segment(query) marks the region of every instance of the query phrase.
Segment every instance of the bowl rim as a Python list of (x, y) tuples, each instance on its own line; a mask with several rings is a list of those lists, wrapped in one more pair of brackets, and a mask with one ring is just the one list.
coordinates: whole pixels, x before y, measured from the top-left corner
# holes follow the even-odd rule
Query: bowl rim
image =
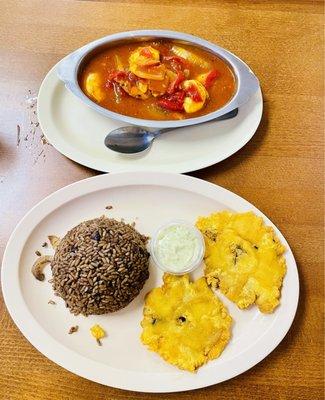
[[(247, 101), (260, 87), (258, 79), (245, 62), (229, 51), (213, 43), (199, 37), (185, 33), (169, 30), (135, 30), (121, 32), (106, 36), (91, 42), (85, 45), (68, 55), (59, 62), (58, 69), (58, 76), (64, 83), (67, 89), (69, 90), (87, 105), (104, 116), (129, 124), (151, 128), (174, 128), (199, 124), (213, 120), (239, 107)], [(205, 49), (215, 54), (225, 60), (230, 66), (235, 76), (237, 87), (235, 92), (229, 102), (222, 107), (210, 113), (197, 117), (180, 120), (152, 120), (132, 117), (112, 111), (101, 106), (85, 95), (79, 85), (78, 78), (79, 69), (87, 55), (97, 48), (112, 42), (132, 40), (136, 39), (143, 40), (147, 38), (159, 38), (184, 41)]]

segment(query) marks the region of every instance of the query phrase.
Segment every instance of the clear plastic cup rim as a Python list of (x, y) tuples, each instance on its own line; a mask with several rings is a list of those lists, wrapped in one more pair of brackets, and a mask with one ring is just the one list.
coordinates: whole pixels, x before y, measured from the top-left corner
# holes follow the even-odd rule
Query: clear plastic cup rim
[[(150, 241), (150, 253), (153, 261), (156, 266), (164, 272), (176, 275), (182, 275), (194, 271), (202, 262), (204, 255), (205, 249), (205, 245), (203, 237), (201, 233), (195, 226), (188, 222), (184, 220), (180, 220), (176, 219), (168, 222), (160, 226), (156, 231), (152, 237)], [(174, 225), (178, 225), (185, 226), (189, 229), (194, 233), (198, 240), (199, 246), (199, 250), (197, 256), (193, 259), (190, 262), (186, 268), (180, 271), (175, 271), (170, 269), (159, 261), (156, 255), (156, 249), (155, 249), (158, 236), (165, 229)]]

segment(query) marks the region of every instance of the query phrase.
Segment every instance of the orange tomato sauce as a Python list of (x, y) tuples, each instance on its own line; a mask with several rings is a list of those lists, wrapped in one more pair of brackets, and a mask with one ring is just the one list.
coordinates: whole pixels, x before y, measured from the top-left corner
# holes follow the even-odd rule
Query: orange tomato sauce
[[(191, 45), (178, 43), (171, 40), (156, 40), (152, 41), (127, 43), (106, 49), (90, 57), (81, 68), (78, 79), (82, 91), (92, 100), (101, 106), (117, 113), (137, 118), (155, 120), (173, 120), (198, 117), (212, 112), (220, 108), (230, 101), (236, 89), (236, 80), (230, 67), (223, 59), (208, 51)], [(129, 71), (136, 64), (130, 64), (130, 55), (138, 49), (141, 55), (141, 60), (146, 62), (146, 56), (149, 61), (157, 54), (155, 50), (159, 50), (159, 59), (150, 63), (155, 65), (136, 67), (132, 70), (150, 71), (156, 74), (162, 71), (165, 75), (163, 80), (144, 79)], [(187, 95), (188, 109), (197, 111), (186, 112), (182, 105)], [(186, 85), (185, 81), (190, 82), (185, 90)], [(181, 52), (174, 50), (175, 46)], [(142, 92), (147, 88), (146, 93)], [(210, 78), (206, 78), (209, 74)]]

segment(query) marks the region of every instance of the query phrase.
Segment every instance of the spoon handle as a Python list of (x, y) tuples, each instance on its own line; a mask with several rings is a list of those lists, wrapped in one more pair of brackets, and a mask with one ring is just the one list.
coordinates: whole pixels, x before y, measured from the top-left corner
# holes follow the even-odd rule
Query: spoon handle
[[(223, 115), (212, 120), (210, 120), (202, 123), (204, 123), (226, 120), (231, 119), (237, 116), (239, 111), (238, 108), (235, 108), (235, 109)], [(181, 129), (179, 128), (164, 128), (166, 129), (162, 129), (152, 132), (153, 136), (156, 137), (165, 132), (171, 131), (177, 129)], [(180, 127), (183, 128), (185, 127)]]
[[(237, 116), (239, 111), (238, 108), (235, 108), (235, 109), (219, 117), (218, 117), (214, 120), (211, 121), (218, 121), (225, 120), (233, 118)], [(208, 120), (207, 122), (209, 122)]]

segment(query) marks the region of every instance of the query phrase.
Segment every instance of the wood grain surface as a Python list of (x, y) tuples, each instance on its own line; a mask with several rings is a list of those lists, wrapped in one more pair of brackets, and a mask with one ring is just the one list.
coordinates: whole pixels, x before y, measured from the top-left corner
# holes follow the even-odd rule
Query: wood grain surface
[[(47, 195), (69, 183), (97, 174), (69, 160), (48, 145), (43, 145), (31, 97), (36, 96), (41, 82), (48, 70), (63, 56), (89, 41), (114, 32), (142, 28), (162, 28), (188, 32), (212, 41), (234, 52), (248, 63), (260, 79), (264, 95), (264, 112), (261, 124), (252, 140), (238, 153), (219, 164), (193, 174), (198, 177), (223, 186), (242, 196), (262, 210), (280, 229), (291, 245), (298, 264), (301, 286), (301, 293), (297, 316), (290, 331), (280, 345), (262, 362), (247, 372), (230, 381), (200, 390), (175, 394), (142, 394), (113, 389), (83, 379), (54, 364), (33, 348), (13, 324), (1, 297), (0, 302), (0, 400), (34, 400), (183, 399), (303, 399), (314, 400), (323, 398), (323, 288), (323, 127), (323, 3), (319, 1), (294, 0), (248, 1), (205, 1), (117, 0), (108, 2), (98, 1), (24, 1), (0, 0), (0, 254), (2, 255), (8, 238), (18, 221), (30, 208)], [(17, 131), (20, 127), (21, 142), (17, 147)]]

